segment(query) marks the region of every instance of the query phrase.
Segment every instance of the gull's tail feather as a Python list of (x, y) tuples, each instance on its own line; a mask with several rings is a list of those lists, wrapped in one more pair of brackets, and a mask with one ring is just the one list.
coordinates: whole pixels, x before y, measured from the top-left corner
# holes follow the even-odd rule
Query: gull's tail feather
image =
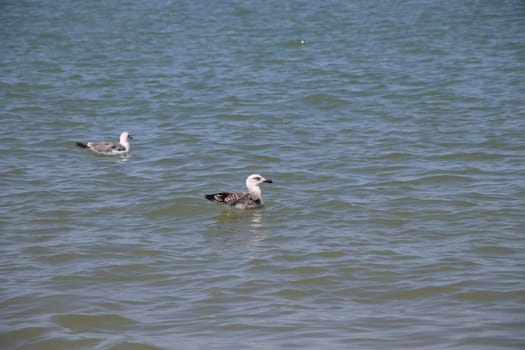
[(75, 142), (75, 144), (77, 147), (84, 148), (82, 149), (88, 148), (87, 143), (79, 142)]

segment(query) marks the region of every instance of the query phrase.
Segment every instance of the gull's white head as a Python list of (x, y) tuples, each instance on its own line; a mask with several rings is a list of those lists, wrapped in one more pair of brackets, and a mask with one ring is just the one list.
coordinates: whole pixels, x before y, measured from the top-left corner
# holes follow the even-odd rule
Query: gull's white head
[(120, 144), (125, 145), (129, 143), (129, 140), (131, 140), (134, 138), (129, 134), (130, 133), (125, 131), (121, 133), (120, 138)]
[(253, 174), (249, 176), (248, 176), (246, 180), (246, 185), (250, 192), (260, 192), (259, 185), (260, 184), (265, 182), (266, 183), (273, 183), (272, 179), (267, 179), (262, 176), (258, 174)]

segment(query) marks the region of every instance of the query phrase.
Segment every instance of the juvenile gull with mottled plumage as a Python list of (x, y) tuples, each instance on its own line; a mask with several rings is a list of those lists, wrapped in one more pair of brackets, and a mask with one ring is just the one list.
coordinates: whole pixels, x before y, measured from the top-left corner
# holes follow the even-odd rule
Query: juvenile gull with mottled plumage
[(262, 207), (264, 203), (260, 187), (258, 186), (262, 183), (272, 183), (273, 181), (265, 178), (258, 174), (252, 174), (246, 178), (246, 185), (248, 189), (248, 192), (222, 192), (213, 194), (205, 195), (205, 198), (213, 202), (231, 207), (242, 209), (254, 209)]
[(129, 140), (134, 139), (128, 132), (122, 132), (120, 136), (120, 142), (110, 142), (106, 141), (94, 142), (89, 142), (85, 143), (81, 142), (75, 142), (75, 145), (79, 147), (84, 149), (88, 149), (93, 152), (100, 155), (119, 155), (128, 153), (130, 149), (130, 145)]

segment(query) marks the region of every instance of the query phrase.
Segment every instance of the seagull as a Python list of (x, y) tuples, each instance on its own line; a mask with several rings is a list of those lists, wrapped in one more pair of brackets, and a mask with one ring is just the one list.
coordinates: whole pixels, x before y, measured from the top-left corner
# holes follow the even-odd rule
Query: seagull
[(130, 148), (129, 140), (134, 138), (126, 131), (121, 133), (119, 142), (109, 142), (105, 141), (97, 142), (89, 142), (85, 143), (81, 142), (75, 142), (76, 146), (84, 149), (88, 149), (97, 154), (102, 155), (118, 155), (125, 154), (129, 152)]
[(258, 174), (252, 174), (246, 178), (246, 185), (248, 189), (248, 192), (222, 192), (213, 194), (205, 195), (205, 198), (213, 202), (231, 207), (242, 209), (256, 209), (262, 207), (264, 203), (260, 187), (258, 186), (262, 183), (273, 183), (273, 181), (265, 178)]

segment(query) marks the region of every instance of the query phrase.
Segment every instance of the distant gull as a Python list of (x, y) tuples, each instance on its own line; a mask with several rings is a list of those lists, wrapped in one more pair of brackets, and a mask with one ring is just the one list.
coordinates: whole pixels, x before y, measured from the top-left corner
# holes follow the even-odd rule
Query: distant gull
[(85, 143), (81, 142), (75, 142), (75, 145), (79, 147), (84, 149), (88, 149), (97, 154), (102, 155), (119, 155), (128, 153), (130, 149), (130, 145), (129, 140), (134, 138), (127, 132), (122, 132), (120, 136), (120, 142), (109, 142), (105, 141), (95, 142), (89, 142)]
[(252, 174), (246, 178), (246, 185), (248, 189), (248, 192), (222, 192), (213, 194), (205, 195), (205, 198), (213, 202), (224, 205), (241, 209), (254, 209), (262, 207), (264, 203), (260, 187), (258, 186), (262, 183), (272, 183), (273, 181), (265, 178), (258, 174)]

